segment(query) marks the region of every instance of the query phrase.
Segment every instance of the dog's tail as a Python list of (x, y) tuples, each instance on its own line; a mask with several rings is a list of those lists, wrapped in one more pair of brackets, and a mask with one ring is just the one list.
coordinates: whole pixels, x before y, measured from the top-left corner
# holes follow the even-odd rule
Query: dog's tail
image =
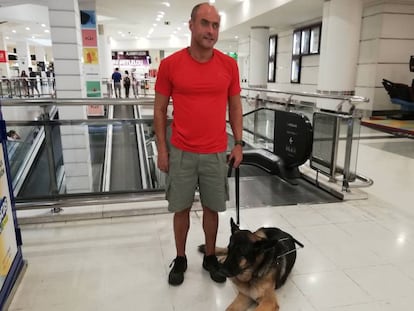
[(201, 253), (205, 254), (205, 244), (202, 244), (198, 246), (198, 251)]
[[(227, 248), (220, 247), (216, 247), (215, 250), (215, 255), (218, 256), (223, 256), (227, 255)], [(198, 246), (198, 251), (201, 253), (205, 254), (205, 244), (202, 244)]]

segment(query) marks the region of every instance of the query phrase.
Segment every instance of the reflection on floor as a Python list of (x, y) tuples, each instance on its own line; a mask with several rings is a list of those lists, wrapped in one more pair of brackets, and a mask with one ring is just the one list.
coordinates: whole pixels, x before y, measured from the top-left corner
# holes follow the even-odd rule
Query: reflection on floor
[[(413, 140), (399, 139), (400, 144), (389, 144), (396, 139), (380, 138), (375, 140), (375, 146), (371, 146), (372, 140), (361, 140), (359, 150), (358, 172), (374, 179), (374, 185), (363, 190), (368, 193), (368, 199), (324, 204), (245, 208), (241, 209), (241, 226), (254, 230), (261, 226), (277, 226), (291, 233), (306, 245), (299, 252), (295, 267), (285, 286), (276, 292), (282, 311), (412, 311), (414, 303), (414, 213), (413, 207), (414, 165), (413, 157), (398, 154), (398, 149), (413, 144)], [(10, 311), (144, 310), (149, 311), (223, 311), (236, 295), (230, 281), (223, 284), (215, 284), (201, 267), (202, 257), (197, 251), (197, 246), (203, 242), (200, 210), (191, 213), (191, 226), (187, 245), (188, 267), (183, 285), (174, 288), (167, 284), (168, 267), (175, 255), (172, 231), (172, 215), (168, 214), (22, 226), (23, 242), (23, 255), (29, 265), (9, 307)], [(229, 218), (235, 216), (234, 208), (230, 208), (220, 215), (220, 225), (217, 245), (226, 245), (229, 237)], [(380, 148), (380, 143), (386, 146), (385, 150)]]

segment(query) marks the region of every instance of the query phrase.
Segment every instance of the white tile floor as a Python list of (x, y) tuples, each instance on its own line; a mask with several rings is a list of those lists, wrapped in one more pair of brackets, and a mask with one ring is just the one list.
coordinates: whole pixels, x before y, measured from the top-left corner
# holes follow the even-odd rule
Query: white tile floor
[[(375, 179), (374, 185), (363, 190), (369, 194), (367, 200), (349, 201), (332, 204), (289, 206), (241, 209), (241, 227), (254, 230), (261, 226), (277, 226), (288, 231), (305, 244), (305, 248), (299, 251), (295, 267), (285, 286), (276, 292), (283, 311), (412, 311), (414, 303), (414, 157), (398, 155), (398, 149), (402, 146), (411, 148), (414, 141), (407, 139), (392, 139), (403, 143), (395, 150), (382, 150), (378, 144), (390, 144), (390, 139), (361, 140), (359, 152), (358, 172)], [(202, 257), (197, 251), (197, 245), (203, 242), (201, 224), (201, 212), (192, 212), (187, 248), (189, 266), (182, 286), (172, 287), (167, 284), (168, 266), (175, 255), (172, 231), (172, 215), (168, 214), (22, 226), (23, 242), (23, 256), (29, 264), (9, 308), (10, 311), (94, 311), (133, 310), (160, 311), (205, 311), (224, 310), (235, 296), (235, 292), (229, 280), (224, 284), (215, 284), (201, 267)], [(235, 214), (231, 207), (227, 212), (220, 214), (218, 245), (226, 245), (229, 237), (229, 218)]]

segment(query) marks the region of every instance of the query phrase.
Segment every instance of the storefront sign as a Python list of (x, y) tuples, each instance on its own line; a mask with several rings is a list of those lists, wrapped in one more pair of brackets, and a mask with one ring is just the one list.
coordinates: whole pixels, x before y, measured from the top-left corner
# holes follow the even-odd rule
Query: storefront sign
[(7, 61), (7, 52), (4, 50), (0, 50), (0, 63), (6, 63)]

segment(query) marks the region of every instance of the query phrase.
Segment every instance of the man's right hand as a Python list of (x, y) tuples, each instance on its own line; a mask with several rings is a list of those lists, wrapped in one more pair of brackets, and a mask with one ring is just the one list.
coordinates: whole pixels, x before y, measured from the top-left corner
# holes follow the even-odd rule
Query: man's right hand
[(168, 173), (169, 167), (169, 157), (168, 152), (163, 152), (158, 154), (158, 158), (157, 163), (158, 167), (162, 172), (167, 173)]

